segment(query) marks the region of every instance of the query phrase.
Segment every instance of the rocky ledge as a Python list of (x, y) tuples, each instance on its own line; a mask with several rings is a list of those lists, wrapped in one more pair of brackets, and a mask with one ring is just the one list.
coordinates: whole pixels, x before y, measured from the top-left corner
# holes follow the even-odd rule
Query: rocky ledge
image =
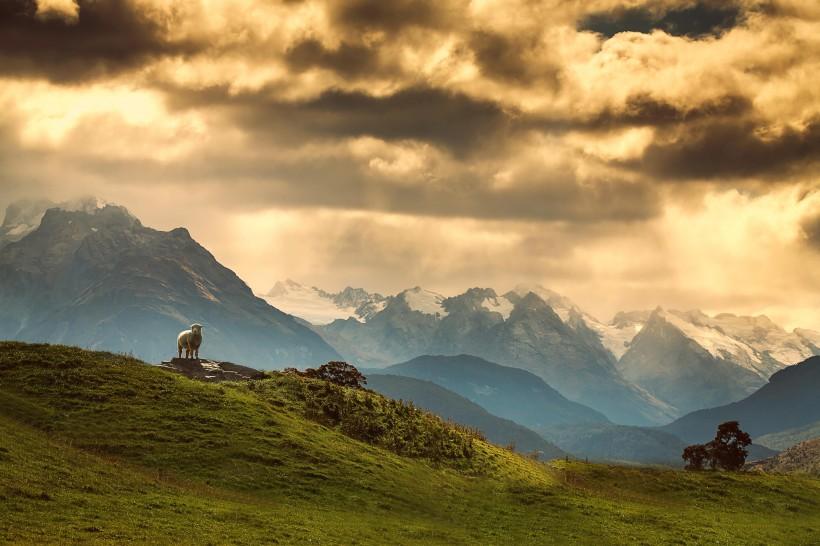
[(202, 359), (174, 358), (168, 361), (163, 361), (159, 367), (184, 375), (190, 378), (209, 382), (236, 381), (264, 378), (264, 373), (258, 370), (229, 362), (224, 362)]

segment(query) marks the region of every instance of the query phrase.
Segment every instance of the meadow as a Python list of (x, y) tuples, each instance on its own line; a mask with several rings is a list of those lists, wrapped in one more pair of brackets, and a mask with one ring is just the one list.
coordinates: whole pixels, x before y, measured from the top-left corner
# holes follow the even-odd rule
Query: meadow
[(627, 544), (773, 543), (810, 544), (820, 538), (820, 480), (807, 477), (626, 467), (562, 460), (541, 462), (484, 441), (477, 432), (453, 426), (415, 408), (389, 401), (375, 393), (345, 388), (291, 375), (272, 373), (268, 379), (220, 384), (198, 382), (121, 355), (65, 347), (0, 342), (0, 542), (20, 543), (385, 544), (533, 544), (566, 543)]

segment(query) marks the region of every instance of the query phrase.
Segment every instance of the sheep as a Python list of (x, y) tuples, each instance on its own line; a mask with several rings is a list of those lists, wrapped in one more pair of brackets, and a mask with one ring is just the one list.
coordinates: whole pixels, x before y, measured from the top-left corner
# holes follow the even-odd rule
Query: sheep
[(187, 359), (194, 358), (199, 359), (199, 349), (202, 342), (202, 325), (196, 324), (192, 324), (191, 329), (181, 332), (178, 336), (177, 341), (179, 358), (182, 358), (182, 350), (185, 349), (186, 354), (185, 358)]

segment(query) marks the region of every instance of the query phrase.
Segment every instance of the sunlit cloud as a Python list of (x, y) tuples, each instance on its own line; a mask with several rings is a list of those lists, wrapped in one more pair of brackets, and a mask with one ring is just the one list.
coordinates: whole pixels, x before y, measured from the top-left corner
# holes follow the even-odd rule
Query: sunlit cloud
[(666, 306), (769, 314), (788, 325), (820, 326), (815, 275), (820, 249), (820, 9), (813, 0), (674, 0), (503, 2), (489, 0), (320, 1), (12, 0), (0, 4), (0, 206), (20, 197), (46, 195), (61, 199), (90, 192), (130, 207), (150, 225), (165, 228), (187, 225), (201, 242), (261, 291), (282, 276), (335, 288), (351, 283), (388, 292), (419, 283), (451, 293), (476, 284), (506, 289), (520, 281), (542, 282), (565, 292), (603, 318), (620, 309)]

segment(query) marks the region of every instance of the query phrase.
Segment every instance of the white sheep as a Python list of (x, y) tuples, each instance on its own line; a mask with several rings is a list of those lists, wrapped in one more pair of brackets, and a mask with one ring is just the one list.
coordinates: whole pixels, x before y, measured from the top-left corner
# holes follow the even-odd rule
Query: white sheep
[(182, 358), (182, 350), (185, 349), (186, 354), (185, 359), (195, 358), (199, 359), (199, 349), (202, 342), (202, 325), (197, 324), (193, 324), (189, 330), (184, 331), (179, 334), (177, 339), (178, 347), (178, 352), (179, 358)]

